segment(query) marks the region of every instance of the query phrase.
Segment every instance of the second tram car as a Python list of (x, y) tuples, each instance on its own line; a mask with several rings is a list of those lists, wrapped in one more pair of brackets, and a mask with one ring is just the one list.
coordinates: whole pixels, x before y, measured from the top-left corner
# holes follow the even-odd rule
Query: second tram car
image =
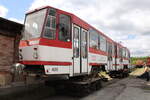
[(130, 53), (128, 49), (120, 44), (114, 41), (103, 33), (98, 30), (81, 19), (75, 15), (49, 6), (46, 6), (27, 13), (25, 20), (25, 27), (23, 33), (23, 37), (20, 43), (19, 50), (19, 58), (21, 63), (25, 65), (25, 70), (31, 73), (34, 73), (38, 75), (45, 75), (49, 76), (54, 75), (66, 75), (69, 77), (73, 77), (83, 75), (89, 75), (92, 71), (96, 71), (103, 70), (110, 72), (123, 71), (124, 69), (129, 67), (130, 61)]

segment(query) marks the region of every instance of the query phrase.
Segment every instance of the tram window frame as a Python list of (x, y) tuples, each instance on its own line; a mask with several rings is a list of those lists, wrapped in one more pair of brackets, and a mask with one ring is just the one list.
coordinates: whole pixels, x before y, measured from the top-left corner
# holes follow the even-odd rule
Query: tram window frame
[(94, 31), (96, 30), (91, 29), (90, 32), (90, 48), (92, 48), (98, 50), (99, 49), (98, 46), (98, 32)]
[[(56, 39), (56, 9), (50, 8), (49, 7), (48, 12), (46, 20), (44, 27), (44, 31), (43, 36), (45, 38), (52, 39)], [(53, 12), (53, 13), (52, 14), (52, 12)]]
[(101, 43), (100, 48), (101, 51), (107, 52), (107, 41), (105, 37), (101, 35), (100, 42)]
[(59, 14), (59, 18), (58, 31), (59, 29), (58, 36), (58, 40), (66, 42), (70, 42), (71, 40), (71, 17), (67, 15), (63, 14)]

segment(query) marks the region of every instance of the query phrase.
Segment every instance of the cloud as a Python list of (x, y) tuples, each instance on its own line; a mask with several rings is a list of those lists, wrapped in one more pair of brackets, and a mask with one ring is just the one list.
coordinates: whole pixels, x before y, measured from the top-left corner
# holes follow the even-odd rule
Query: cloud
[(76, 15), (87, 22), (106, 34), (107, 35), (117, 42), (122, 41), (123, 45), (124, 45), (130, 49), (132, 57), (133, 56), (146, 56), (150, 55), (150, 45), (149, 41), (150, 35), (150, 9), (149, 4), (150, 6), (150, 1), (148, 0), (89, 0), (88, 2), (85, 0), (34, 0), (29, 9), (29, 10), (37, 8), (43, 6), (48, 5), (67, 11), (72, 13)]
[[(5, 7), (1, 5), (0, 6), (0, 17), (6, 17), (7, 13), (8, 13), (8, 9)], [(9, 20), (23, 24), (23, 20), (21, 20), (14, 18), (8, 18)]]
[(0, 17), (5, 17), (7, 15), (8, 11), (8, 9), (1, 5), (0, 6)]

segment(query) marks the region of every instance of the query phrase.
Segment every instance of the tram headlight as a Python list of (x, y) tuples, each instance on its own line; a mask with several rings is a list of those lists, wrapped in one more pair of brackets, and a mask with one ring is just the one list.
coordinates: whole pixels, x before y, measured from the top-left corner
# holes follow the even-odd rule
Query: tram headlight
[(33, 53), (33, 58), (36, 59), (38, 59), (38, 53), (36, 52)]
[(22, 60), (23, 58), (22, 54), (20, 52), (19, 54), (19, 59)]

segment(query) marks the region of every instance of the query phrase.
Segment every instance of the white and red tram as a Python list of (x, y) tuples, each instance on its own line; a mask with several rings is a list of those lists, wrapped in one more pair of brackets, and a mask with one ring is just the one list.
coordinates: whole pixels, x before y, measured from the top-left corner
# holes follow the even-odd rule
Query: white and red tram
[(102, 69), (108, 71), (117, 71), (122, 70), (129, 67), (130, 61), (130, 53), (128, 49), (120, 44), (114, 41), (101, 32), (90, 25), (73, 14), (64, 11), (48, 6), (42, 8), (36, 9), (26, 14), (25, 23), (25, 27), (23, 33), (23, 37), (20, 43), (19, 50), (20, 63), (24, 64), (26, 69), (31, 72), (39, 74), (50, 75), (67, 75), (70, 77), (81, 75), (86, 75), (90, 74), (92, 69), (100, 70)]

